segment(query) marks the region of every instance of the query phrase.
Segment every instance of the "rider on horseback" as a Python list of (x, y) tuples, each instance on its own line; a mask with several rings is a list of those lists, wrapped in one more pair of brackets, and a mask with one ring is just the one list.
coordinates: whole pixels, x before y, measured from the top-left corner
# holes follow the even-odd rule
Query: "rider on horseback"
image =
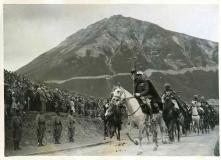
[(201, 96), (200, 100), (201, 106), (204, 110), (205, 109), (209, 107), (209, 103), (206, 101), (204, 96)]
[(171, 90), (171, 85), (169, 83), (165, 83), (164, 88), (165, 86), (165, 91), (163, 93), (162, 98), (162, 102), (165, 103), (166, 98), (172, 99), (171, 100), (174, 105), (175, 109), (179, 110), (181, 106), (182, 105), (179, 105), (177, 98), (176, 92), (172, 89)]
[[(161, 126), (163, 122), (162, 113), (162, 104), (161, 99), (155, 88), (150, 80), (145, 79), (144, 74), (142, 71), (138, 71), (136, 72), (135, 73), (135, 97), (138, 101), (141, 107), (143, 112), (148, 116), (149, 114), (151, 124), (152, 125), (153, 135), (153, 140), (155, 144), (155, 146), (154, 150), (156, 150), (158, 146), (158, 140), (157, 132), (158, 134), (157, 127)], [(149, 118), (147, 118), (147, 122), (148, 120)]]
[(192, 105), (196, 106), (197, 108), (201, 106), (201, 103), (200, 103), (198, 95), (194, 95), (194, 99), (192, 101)]

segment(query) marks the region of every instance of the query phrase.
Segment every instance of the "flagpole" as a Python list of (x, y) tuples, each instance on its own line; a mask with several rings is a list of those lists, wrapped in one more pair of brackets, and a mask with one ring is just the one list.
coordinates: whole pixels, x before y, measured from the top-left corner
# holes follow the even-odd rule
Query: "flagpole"
[(137, 57), (130, 57), (132, 58), (128, 58), (128, 61), (132, 62), (131, 63), (132, 72), (130, 73), (132, 73), (133, 85), (133, 95), (135, 95), (135, 92), (134, 94), (135, 91), (134, 92), (135, 85), (134, 81), (135, 79), (135, 73), (133, 72), (136, 72), (136, 61)]

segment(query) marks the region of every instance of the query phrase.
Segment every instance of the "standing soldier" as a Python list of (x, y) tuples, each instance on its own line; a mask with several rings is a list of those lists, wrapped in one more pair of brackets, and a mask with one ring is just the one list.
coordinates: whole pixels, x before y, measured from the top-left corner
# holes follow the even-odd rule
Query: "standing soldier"
[(46, 98), (45, 94), (43, 90), (44, 89), (39, 86), (37, 89), (37, 92), (39, 95), (41, 106), (40, 110), (44, 112), (46, 112)]
[(60, 144), (60, 140), (59, 142), (61, 136), (62, 128), (61, 118), (58, 109), (56, 112), (56, 116), (54, 118), (53, 122), (54, 132), (53, 133), (55, 141), (55, 144)]
[(74, 137), (73, 139), (75, 132), (75, 121), (73, 115), (73, 110), (70, 110), (70, 112), (68, 116), (68, 130), (69, 138), (69, 142), (74, 142)]
[(13, 116), (12, 121), (12, 128), (13, 136), (14, 150), (16, 150), (20, 149), (19, 144), (21, 140), (22, 132), (22, 122), (21, 117), (19, 113), (20, 113), (18, 109), (16, 109), (16, 114)]
[(46, 128), (46, 123), (45, 116), (41, 110), (38, 115), (37, 113), (36, 119), (37, 129), (37, 134), (38, 144), (39, 148), (40, 146), (44, 146), (42, 142), (43, 142), (43, 140)]
[(72, 110), (74, 114), (75, 112), (75, 104), (73, 100), (73, 98), (71, 98), (70, 103), (71, 110)]

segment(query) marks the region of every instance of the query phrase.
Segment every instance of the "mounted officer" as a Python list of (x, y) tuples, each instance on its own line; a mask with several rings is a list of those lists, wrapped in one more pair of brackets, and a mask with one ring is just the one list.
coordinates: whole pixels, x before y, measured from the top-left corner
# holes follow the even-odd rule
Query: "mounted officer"
[(144, 73), (141, 71), (133, 71), (130, 73), (135, 74), (134, 83), (135, 81), (134, 89), (135, 95), (135, 97), (138, 101), (143, 111), (147, 116), (146, 122), (147, 120), (148, 122), (150, 117), (150, 120), (153, 132), (153, 140), (155, 145), (154, 150), (157, 150), (158, 144), (158, 129), (156, 128), (162, 127), (162, 126), (164, 122), (162, 116), (162, 102), (160, 97), (153, 85), (151, 81), (145, 78)]

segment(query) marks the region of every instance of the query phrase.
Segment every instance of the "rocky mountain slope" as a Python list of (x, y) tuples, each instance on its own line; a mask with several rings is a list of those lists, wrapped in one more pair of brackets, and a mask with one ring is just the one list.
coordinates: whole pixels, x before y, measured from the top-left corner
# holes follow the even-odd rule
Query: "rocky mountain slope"
[[(24, 74), (33, 79), (46, 81), (57, 80), (65, 80), (73, 77), (86, 76), (113, 75), (120, 73), (130, 73), (131, 65), (128, 59), (130, 57), (137, 56), (137, 68), (141, 70), (151, 69), (156, 70), (170, 70), (177, 71), (184, 69), (195, 67), (209, 67), (218, 65), (218, 43), (190, 36), (180, 33), (174, 32), (164, 29), (157, 25), (128, 17), (124, 17), (120, 15), (116, 15), (109, 18), (106, 18), (88, 26), (87, 28), (80, 30), (68, 37), (56, 47), (41, 55), (28, 64), (18, 70), (17, 73)], [(104, 91), (96, 91), (96, 89), (103, 84), (104, 88), (108, 88), (107, 82), (100, 82), (102, 79), (84, 80), (75, 80), (67, 82), (71, 88), (76, 89), (77, 88), (73, 86), (82, 85), (76, 90), (82, 92), (84, 89), (86, 93), (89, 87), (93, 91), (88, 94), (100, 95), (104, 93), (98, 94), (96, 93)], [(115, 78), (121, 79), (121, 76)], [(103, 81), (107, 81), (104, 77)], [(85, 81), (84, 85), (81, 84)]]

